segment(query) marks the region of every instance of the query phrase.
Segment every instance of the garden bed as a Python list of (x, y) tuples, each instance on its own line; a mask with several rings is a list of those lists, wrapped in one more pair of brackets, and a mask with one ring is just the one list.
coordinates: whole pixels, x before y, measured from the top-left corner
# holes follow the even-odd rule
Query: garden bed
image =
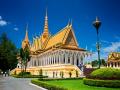
[(106, 87), (119, 88), (120, 86), (120, 69), (110, 68), (100, 68), (102, 69), (98, 69), (92, 72), (90, 75), (83, 79), (83, 83), (90, 86), (96, 86), (99, 87), (97, 86), (102, 87)]
[(84, 84), (92, 86), (103, 87), (107, 87), (116, 88), (120, 88), (120, 80), (102, 80), (94, 79), (90, 79), (84, 78), (83, 81)]
[(81, 79), (63, 79), (65, 80), (61, 79), (56, 79), (58, 80), (53, 79), (55, 80), (49, 79), (50, 80), (46, 79), (47, 80), (44, 79), (43, 81), (38, 79), (34, 79), (30, 82), (32, 83), (47, 89), (50, 90), (120, 90), (120, 88), (112, 88), (100, 87), (90, 86), (83, 84), (83, 80)]

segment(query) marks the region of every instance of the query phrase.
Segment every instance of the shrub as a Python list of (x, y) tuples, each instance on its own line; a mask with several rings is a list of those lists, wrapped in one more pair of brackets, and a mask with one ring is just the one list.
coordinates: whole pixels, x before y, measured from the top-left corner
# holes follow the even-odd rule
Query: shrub
[(120, 87), (120, 80), (102, 80), (90, 79), (84, 78), (83, 81), (84, 84), (92, 86), (107, 87), (118, 88)]
[(71, 70), (69, 73), (69, 77), (71, 78), (72, 74)]
[(41, 68), (39, 71), (39, 75), (42, 76), (43, 76), (43, 72)]
[(12, 75), (13, 77), (18, 78), (47, 78), (49, 76), (45, 76), (33, 75), (28, 75), (24, 76)]
[(88, 68), (84, 67), (83, 72), (85, 76), (89, 76), (91, 72), (92, 72), (98, 68)]
[(60, 73), (61, 78), (65, 77), (64, 76), (64, 72), (62, 70)]
[(31, 80), (31, 83), (35, 84), (42, 87), (47, 89), (50, 90), (68, 90), (68, 89), (58, 86), (49, 84), (45, 82), (37, 80)]
[(80, 76), (79, 75), (78, 71), (76, 69), (75, 73), (76, 71), (76, 77)]
[(79, 80), (77, 79), (82, 80), (84, 78), (81, 77), (79, 78), (56, 78), (58, 79), (54, 78), (56, 79), (46, 78), (40, 78), (37, 80), (43, 81), (47, 81), (60, 80)]
[(108, 68), (100, 68), (102, 69), (98, 69), (92, 72), (88, 78), (95, 79), (109, 80), (120, 80), (120, 69)]
[(32, 74), (29, 72), (21, 72), (17, 75), (19, 76), (23, 76), (30, 75)]

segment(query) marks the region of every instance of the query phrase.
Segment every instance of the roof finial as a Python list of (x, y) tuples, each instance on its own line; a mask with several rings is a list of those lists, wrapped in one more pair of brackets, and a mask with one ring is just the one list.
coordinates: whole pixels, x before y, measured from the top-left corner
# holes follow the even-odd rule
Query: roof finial
[(48, 22), (47, 11), (47, 7), (46, 9), (46, 14), (45, 19), (44, 30), (43, 35), (44, 37), (48, 37), (49, 35), (48, 26)]
[(28, 41), (29, 43), (28, 34), (28, 24), (27, 22), (26, 29), (25, 41)]
[(68, 25), (67, 26), (71, 25), (70, 24), (70, 18), (68, 21)]
[(46, 10), (46, 16), (45, 16), (47, 19), (47, 7)]
[(96, 16), (96, 21), (99, 21), (98, 16)]
[(72, 25), (73, 20), (71, 18), (71, 24), (69, 25), (73, 26)]

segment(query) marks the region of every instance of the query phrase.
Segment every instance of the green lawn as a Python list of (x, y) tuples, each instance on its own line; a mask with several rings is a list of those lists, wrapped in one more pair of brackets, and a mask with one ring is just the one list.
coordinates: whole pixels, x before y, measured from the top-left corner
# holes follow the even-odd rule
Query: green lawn
[(67, 88), (69, 88), (71, 90), (120, 90), (120, 88), (112, 88), (98, 87), (90, 86), (84, 85), (82, 80), (55, 80), (51, 81), (43, 81), (48, 83), (51, 84), (61, 86)]

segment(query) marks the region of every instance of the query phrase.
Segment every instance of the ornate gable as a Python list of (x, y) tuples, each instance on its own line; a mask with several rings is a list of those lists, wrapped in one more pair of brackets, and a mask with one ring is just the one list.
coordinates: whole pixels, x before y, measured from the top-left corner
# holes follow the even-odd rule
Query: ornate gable
[(74, 33), (72, 29), (73, 28), (71, 28), (66, 39), (65, 44), (66, 45), (74, 46), (78, 47), (77, 44), (76, 39), (74, 35)]
[(64, 28), (59, 32), (53, 36), (52, 35), (48, 41), (47, 46), (46, 44), (46, 49), (47, 49), (54, 46), (59, 44), (63, 44), (63, 41), (66, 36), (66, 35), (68, 31), (68, 26), (67, 26)]
[(113, 52), (109, 54), (108, 59), (109, 60), (120, 60), (120, 53), (116, 52)]

